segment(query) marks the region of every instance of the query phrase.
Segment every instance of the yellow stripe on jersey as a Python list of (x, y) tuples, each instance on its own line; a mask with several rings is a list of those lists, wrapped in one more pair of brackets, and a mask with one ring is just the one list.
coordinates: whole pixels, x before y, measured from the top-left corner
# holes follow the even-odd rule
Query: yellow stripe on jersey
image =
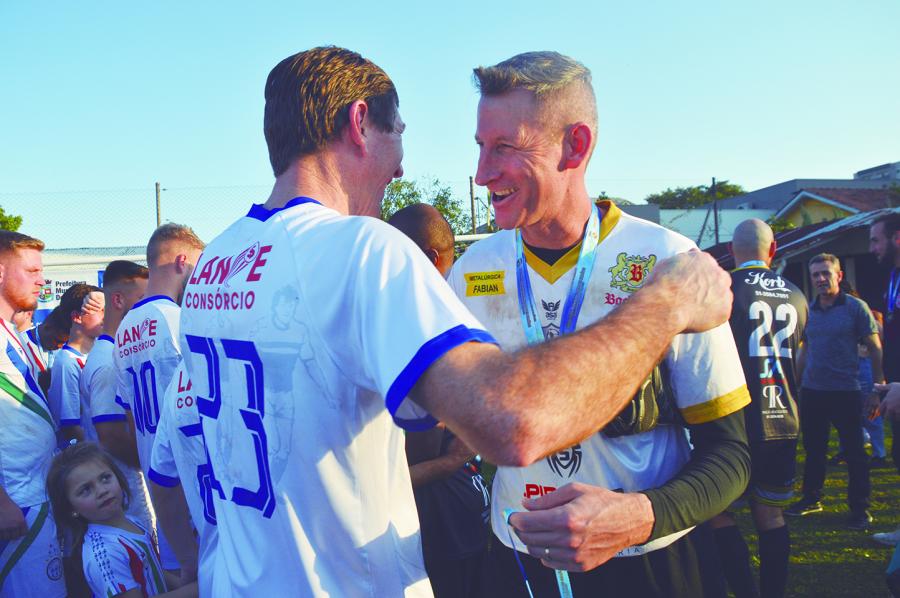
[(702, 424), (731, 414), (741, 409), (750, 403), (751, 399), (746, 385), (742, 385), (731, 392), (702, 403), (684, 408), (681, 412), (686, 422), (690, 424)]
[[(536, 255), (525, 244), (524, 251), (526, 261), (532, 269), (549, 283), (553, 284), (576, 265), (581, 251), (581, 244), (580, 242), (565, 254), (553, 265), (548, 264)], [(619, 221), (621, 213), (620, 209), (611, 201), (605, 200), (596, 203), (602, 209), (604, 214), (601, 222), (599, 242), (602, 242), (609, 234)], [(467, 296), (469, 296), (467, 288)]]
[(466, 281), (466, 297), (490, 295), (501, 295), (505, 293), (504, 283), (505, 271), (499, 271), (465, 273), (464, 277)]

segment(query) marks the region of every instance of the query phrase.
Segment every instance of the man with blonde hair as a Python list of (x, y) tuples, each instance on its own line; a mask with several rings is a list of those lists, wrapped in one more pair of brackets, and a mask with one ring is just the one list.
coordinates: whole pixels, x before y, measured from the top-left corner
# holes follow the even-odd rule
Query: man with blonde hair
[[(691, 530), (725, 508), (747, 485), (749, 459), (741, 409), (750, 401), (730, 330), (726, 324), (700, 334), (678, 335), (646, 357), (658, 366), (630, 401), (619, 404), (602, 430), (568, 443), (545, 446), (549, 456), (526, 467), (499, 467), (493, 482), (493, 518), (496, 595), (527, 596), (526, 580), (536, 595), (571, 592), (578, 595), (702, 596), (721, 589), (721, 582), (700, 575), (711, 540), (706, 529)], [(475, 83), (481, 93), (475, 138), (480, 150), (475, 182), (488, 188), (501, 232), (471, 246), (454, 267), (449, 280), (457, 294), (506, 351), (555, 346), (580, 329), (619, 316), (632, 307), (665, 258), (697, 248), (685, 237), (626, 214), (608, 200), (594, 205), (585, 186), (585, 171), (597, 142), (597, 113), (590, 71), (579, 62), (555, 52), (527, 52), (492, 66), (475, 68)], [(548, 359), (537, 364), (531, 378), (551, 382), (585, 366)], [(647, 312), (638, 309), (628, 320), (635, 335), (645, 330)], [(555, 398), (561, 413), (571, 386), (560, 385)], [(589, 372), (625, 376), (624, 369), (599, 367)], [(553, 569), (573, 571), (568, 577), (555, 575)], [(684, 430), (685, 422), (693, 440), (693, 451)]]
[[(204, 248), (204, 244), (188, 226), (170, 223), (158, 227), (151, 236), (147, 246), (148, 279), (144, 297), (133, 305), (119, 324), (116, 334), (113, 358), (117, 373), (117, 393), (133, 416), (138, 456), (145, 479), (153, 479), (150, 473), (152, 448), (160, 416), (164, 412), (160, 404), (182, 358), (178, 341), (180, 308), (185, 286)], [(163, 534), (160, 534), (160, 553), (163, 567), (169, 571), (184, 567), (189, 578), (195, 574), (196, 544), (169, 546)], [(172, 500), (180, 504), (184, 502), (183, 494), (179, 497), (180, 488), (176, 488), (174, 496), (167, 498), (161, 494), (159, 498), (151, 492), (154, 503), (160, 500)], [(179, 563), (177, 556), (182, 556), (186, 562)], [(165, 508), (157, 504), (155, 508)]]
[(38, 385), (38, 375), (45, 367), (37, 353), (26, 349), (27, 342), (12, 322), (15, 312), (35, 309), (43, 281), (41, 252), (45, 246), (40, 240), (13, 231), (0, 231), (0, 598), (32, 595), (53, 598), (66, 596), (60, 549), (45, 487), (45, 479), (56, 444), (56, 429), (45, 394)]
[[(289, 56), (273, 68), (266, 82), (264, 128), (275, 180), (271, 195), (209, 243), (186, 290), (181, 327), (181, 344), (194, 390), (209, 462), (197, 470), (215, 512), (219, 540), (209, 566), (214, 587), (200, 587), (203, 595), (428, 596), (432, 594), (423, 565), (417, 519), (400, 426), (421, 430), (443, 420), (462, 440), (497, 463), (523, 465), (595, 432), (626, 403), (673, 335), (683, 330), (702, 331), (724, 322), (730, 303), (727, 276), (699, 252), (658, 263), (652, 280), (618, 312), (564, 341), (510, 355), (499, 350), (481, 323), (465, 309), (421, 251), (399, 231), (369, 216), (378, 216), (386, 185), (402, 173), (402, 131), (396, 88), (383, 70), (353, 51), (324, 46)], [(276, 352), (268, 349), (267, 326), (283, 320), (282, 310), (298, 333)], [(547, 362), (565, 364), (566, 372), (552, 381), (533, 376)], [(642, 317), (645, 329), (634, 330), (631, 317)]]

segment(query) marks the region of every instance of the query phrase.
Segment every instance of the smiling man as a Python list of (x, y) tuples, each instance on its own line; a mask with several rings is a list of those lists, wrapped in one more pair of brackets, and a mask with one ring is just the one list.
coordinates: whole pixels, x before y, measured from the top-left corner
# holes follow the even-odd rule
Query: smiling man
[[(652, 278), (619, 313), (557, 344), (506, 355), (457, 298), (419, 248), (399, 231), (376, 219), (387, 183), (403, 174), (402, 122), (396, 88), (383, 70), (353, 51), (323, 46), (289, 56), (271, 70), (265, 86), (264, 130), (275, 181), (267, 202), (255, 205), (207, 246), (187, 286), (181, 320), (181, 345), (201, 420), (200, 431), (210, 460), (197, 470), (219, 531), (218, 548), (199, 567), (210, 568), (213, 585), (199, 588), (206, 596), (431, 596), (423, 563), (417, 518), (400, 425), (418, 431), (443, 420), (466, 443), (498, 463), (524, 465), (593, 433), (621, 410), (674, 335), (684, 330), (701, 331), (724, 322), (730, 310), (730, 279), (705, 255), (695, 252), (658, 264)], [(287, 299), (294, 333), (274, 348), (268, 324), (278, 319)], [(572, 366), (553, 381), (533, 374), (550, 362)], [(640, 317), (645, 327), (636, 331), (631, 323)], [(560, 384), (573, 388), (560, 399)]]
[[(574, 595), (704, 596), (721, 590), (721, 580), (703, 580), (699, 570), (710, 541), (707, 530), (690, 530), (725, 508), (747, 486), (749, 457), (741, 410), (750, 400), (730, 328), (726, 324), (703, 334), (679, 335), (648, 358), (660, 365), (610, 424), (577, 443), (547, 443), (548, 457), (526, 467), (500, 467), (492, 485), (496, 596), (528, 596), (517, 560), (521, 561), (535, 595), (555, 595), (559, 581), (551, 568), (582, 572), (569, 576)], [(476, 182), (490, 191), (498, 225), (505, 230), (470, 247), (454, 267), (449, 280), (457, 294), (508, 352), (530, 346), (550, 351), (578, 330), (632, 312), (628, 325), (634, 335), (648, 332), (647, 311), (630, 311), (664, 258), (695, 248), (687, 238), (624, 213), (608, 200), (595, 207), (585, 187), (585, 172), (597, 141), (597, 110), (589, 71), (579, 62), (554, 52), (529, 52), (492, 66), (475, 69), (476, 84), (481, 92), (476, 133), (479, 155)], [(569, 395), (580, 390), (565, 379), (586, 365), (549, 358), (538, 362), (531, 379), (555, 384), (557, 412), (565, 413)], [(582, 374), (623, 378), (635, 373), (627, 364), (606, 363)], [(509, 510), (521, 510), (524, 498), (527, 512), (505, 516)], [(685, 422), (693, 441), (693, 452), (685, 432)]]

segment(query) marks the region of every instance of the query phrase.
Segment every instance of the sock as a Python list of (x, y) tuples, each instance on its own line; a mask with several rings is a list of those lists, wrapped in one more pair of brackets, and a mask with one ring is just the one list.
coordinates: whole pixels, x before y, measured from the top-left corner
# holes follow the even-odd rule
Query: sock
[(756, 598), (758, 594), (750, 563), (749, 550), (737, 526), (728, 526), (714, 530), (716, 546), (720, 554), (720, 558), (728, 585), (737, 598)]
[(790, 538), (787, 525), (766, 531), (759, 532), (760, 582), (761, 595), (765, 598), (780, 598), (784, 596), (786, 586), (790, 548)]

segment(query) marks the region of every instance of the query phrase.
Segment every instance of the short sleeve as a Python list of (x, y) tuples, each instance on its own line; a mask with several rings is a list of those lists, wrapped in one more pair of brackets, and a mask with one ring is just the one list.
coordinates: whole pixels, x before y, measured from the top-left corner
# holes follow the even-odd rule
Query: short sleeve
[(120, 405), (124, 410), (128, 411), (132, 409), (130, 402), (130, 397), (133, 392), (132, 382), (129, 378), (128, 374), (122, 366), (120, 358), (115, 355), (113, 363), (113, 368), (115, 372), (116, 386), (114, 401)]
[(60, 427), (81, 425), (80, 378), (81, 368), (77, 361), (68, 357), (59, 356), (55, 361), (51, 371), (51, 382), (49, 393), (51, 412)]
[(728, 415), (743, 408), (751, 402), (741, 364), (730, 326), (726, 323), (704, 333), (676, 335), (665, 359), (677, 406), (688, 424), (702, 424)]
[(878, 333), (878, 328), (877, 323), (871, 311), (867, 305), (860, 301), (858, 304), (858, 308), (856, 320), (857, 338), (861, 340), (872, 335)]
[(89, 397), (92, 422), (97, 423), (112, 421), (124, 421), (126, 417), (125, 410), (121, 403), (121, 400), (117, 400), (117, 375), (115, 366), (111, 363), (107, 363), (89, 372), (90, 377), (88, 381)]
[[(328, 243), (337, 243), (347, 248), (349, 261), (338, 268), (327, 262), (327, 252), (316, 252), (323, 255), (298, 262), (298, 280), (316, 280), (316, 284), (302, 288), (308, 304), (316, 306), (321, 335), (326, 342), (335, 363), (351, 381), (359, 386), (379, 392), (397, 424), (411, 430), (425, 429), (436, 423), (433, 418), (407, 398), (407, 394), (426, 370), (449, 350), (467, 342), (496, 342), (481, 324), (462, 304), (436, 269), (406, 236), (384, 223), (370, 218), (346, 218), (331, 231)], [(310, 255), (298, 248), (294, 255)]]
[[(83, 548), (83, 569), (86, 580), (95, 596), (114, 596), (142, 586), (134, 577), (126, 546), (111, 541), (105, 538), (86, 539)], [(142, 574), (143, 570), (137, 569)]]

